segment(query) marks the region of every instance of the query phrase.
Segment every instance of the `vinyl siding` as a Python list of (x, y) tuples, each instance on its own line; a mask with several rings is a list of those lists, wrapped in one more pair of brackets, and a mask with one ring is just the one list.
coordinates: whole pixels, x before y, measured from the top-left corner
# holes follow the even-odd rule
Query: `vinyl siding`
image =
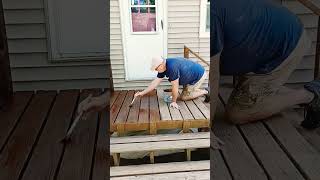
[(70, 62), (53, 63), (48, 60), (48, 54), (46, 24), (44, 0), (30, 0), (26, 1), (18, 0), (3, 0), (4, 11), (6, 24), (6, 28), (8, 40), (9, 54), (11, 65), (11, 67), (14, 91), (37, 90), (52, 90), (71, 89), (94, 88), (108, 88), (110, 84), (110, 64), (106, 61), (86, 61), (78, 62), (74, 61)]
[(304, 25), (306, 31), (312, 41), (312, 47), (306, 53), (301, 63), (293, 73), (290, 77), (288, 81), (289, 84), (300, 84), (313, 80), (313, 74), (316, 45), (317, 34), (318, 18), (318, 17), (296, 0), (282, 0), (282, 4), (296, 14), (297, 14), (300, 19)]

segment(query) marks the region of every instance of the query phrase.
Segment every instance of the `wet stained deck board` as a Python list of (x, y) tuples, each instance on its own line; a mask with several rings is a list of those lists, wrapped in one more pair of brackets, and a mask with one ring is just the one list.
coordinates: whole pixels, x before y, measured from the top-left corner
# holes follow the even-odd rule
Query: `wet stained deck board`
[[(53, 179), (55, 175), (56, 169), (59, 163), (59, 160), (63, 152), (63, 144), (59, 143), (59, 142), (67, 131), (76, 107), (79, 93), (79, 91), (61, 91), (57, 96), (50, 113), (47, 121), (44, 127), (43, 132), (40, 136), (39, 140), (36, 147), (34, 148), (33, 155), (29, 161), (28, 165), (22, 178), (22, 180), (45, 179)], [(44, 159), (46, 159), (46, 163), (42, 163)], [(53, 143), (47, 143), (51, 141)]]
[(109, 126), (108, 119), (109, 121), (110, 112), (102, 112), (100, 116), (99, 122), (98, 133), (96, 148), (94, 155), (94, 159), (92, 171), (92, 180), (105, 180), (110, 175), (108, 170), (107, 172), (107, 170), (109, 167), (110, 158), (109, 154), (109, 142), (110, 137), (108, 132)]
[[(57, 180), (68, 180), (71, 178), (79, 180), (86, 180), (90, 178), (91, 169), (92, 165), (92, 161), (94, 153), (94, 149), (96, 142), (96, 134), (98, 126), (98, 117), (99, 119), (98, 113), (95, 112), (88, 116), (86, 120), (79, 122), (73, 133), (74, 133), (69, 144), (66, 144), (64, 153), (59, 170), (57, 177)], [(80, 95), (80, 101), (86, 98), (89, 94), (93, 94), (94, 97), (101, 93), (97, 90), (88, 90), (86, 91), (82, 91)]]
[(122, 91), (113, 94), (113, 96), (118, 96), (117, 98), (113, 97), (111, 99), (113, 103), (113, 106), (111, 106), (111, 120), (115, 119), (111, 125), (113, 131), (122, 131), (129, 132), (143, 130), (150, 130), (150, 126), (153, 132), (159, 129), (191, 128), (202, 127), (208, 127), (209, 123), (208, 116), (209, 109), (204, 105), (203, 100), (191, 101), (184, 102), (180, 101), (177, 102), (180, 107), (180, 109), (169, 107), (169, 103), (164, 102), (164, 98), (165, 93), (162, 89), (158, 89), (151, 92), (141, 97), (136, 98), (135, 102), (131, 108), (129, 108), (129, 104), (133, 98), (133, 94), (138, 91), (126, 91), (127, 93), (125, 97), (121, 97), (121, 93), (123, 94), (126, 92)]
[(110, 108), (110, 126), (112, 129), (113, 130), (117, 129), (113, 126), (121, 107), (124, 100), (126, 96), (127, 92), (128, 91), (121, 91), (118, 96), (116, 100)]
[(27, 106), (30, 99), (32, 95), (32, 93), (28, 92), (19, 92), (14, 94), (12, 102), (8, 107), (0, 112), (1, 121), (0, 122), (0, 150), (1, 150), (6, 142), (7, 138), (11, 135), (10, 134), (19, 120), (24, 111)]
[(56, 94), (53, 92), (42, 92), (35, 95), (27, 108), (15, 130), (9, 139), (8, 142), (2, 151), (0, 157), (0, 179), (11, 180), (19, 179), (18, 178), (23, 169), (25, 163), (27, 162), (29, 154), (30, 154), (33, 146), (36, 142), (38, 134), (41, 130), (43, 123), (45, 123), (47, 115), (51, 108), (51, 104), (53, 101)]

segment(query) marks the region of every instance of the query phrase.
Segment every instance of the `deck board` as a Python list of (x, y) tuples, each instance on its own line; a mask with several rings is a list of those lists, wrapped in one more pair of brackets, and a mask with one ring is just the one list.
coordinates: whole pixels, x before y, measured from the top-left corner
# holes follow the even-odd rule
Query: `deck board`
[(320, 176), (320, 155), (318, 151), (305, 140), (301, 134), (299, 134), (297, 130), (290, 124), (289, 120), (283, 115), (276, 116), (269, 120), (265, 122), (268, 127), (273, 134), (277, 139), (283, 148), (298, 167), (306, 178), (310, 179), (318, 179)]
[(155, 90), (151, 92), (150, 95), (149, 101), (150, 105), (150, 133), (152, 134), (156, 134), (157, 132), (156, 122), (160, 120), (160, 116), (158, 102), (157, 93)]
[(231, 172), (234, 178), (234, 179), (241, 180), (256, 179), (263, 180), (267, 180), (267, 177), (262, 168), (257, 161), (254, 156), (251, 152), (245, 141), (242, 137), (236, 126), (230, 125), (225, 122), (216, 120), (215, 123), (214, 128), (216, 135), (225, 143), (222, 149), (223, 156), (225, 157), (226, 162), (229, 166)]
[[(73, 134), (71, 143), (65, 146), (57, 142), (63, 136), (71, 122), (74, 111), (76, 107), (78, 94), (74, 94), (69, 91), (62, 91), (58, 93), (52, 92), (26, 93), (26, 97), (22, 96), (18, 99), (25, 101), (24, 103), (18, 102), (17, 106), (8, 106), (6, 117), (15, 117), (14, 127), (9, 125), (3, 130), (10, 134), (9, 138), (4, 137), (6, 142), (0, 156), (0, 179), (13, 180), (44, 179), (66, 179), (97, 180), (108, 179), (108, 168), (110, 161), (108, 145), (108, 135), (109, 119), (117, 117), (128, 91), (119, 91), (116, 98), (111, 97), (110, 107), (116, 114), (109, 114), (104, 111), (100, 117), (97, 112), (86, 121), (81, 121)], [(222, 122), (217, 118), (214, 125), (216, 135), (226, 143), (221, 150), (211, 151), (211, 168), (212, 174), (211, 179), (216, 180), (233, 179), (237, 180), (246, 179), (293, 179), (318, 179), (320, 170), (318, 130), (308, 131), (298, 126), (303, 117), (284, 112), (282, 116), (275, 117), (266, 122), (244, 125), (238, 127), (227, 123)], [(159, 105), (159, 97), (154, 96), (158, 101), (152, 100), (150, 96), (147, 96), (145, 107), (149, 110), (152, 101)], [(127, 141), (137, 141), (141, 136), (128, 139), (120, 139)], [(84, 89), (80, 101), (90, 93)], [(192, 102), (200, 112), (200, 108), (196, 102), (188, 101), (186, 104), (189, 110), (188, 102)], [(169, 178), (168, 174), (164, 173), (157, 176)], [(183, 177), (187, 173), (171, 174)], [(163, 139), (170, 139), (170, 135), (163, 135)], [(147, 175), (141, 175), (142, 178), (151, 178)], [(158, 141), (151, 138), (147, 141)], [(208, 104), (204, 104), (207, 108), (211, 108)], [(178, 126), (174, 122), (171, 126)], [(162, 125), (160, 120), (157, 125)], [(205, 112), (201, 112), (204, 118)], [(288, 122), (294, 119), (293, 123)], [(159, 115), (161, 110), (159, 106)]]
[(303, 180), (303, 177), (295, 167), (294, 165), (280, 147), (277, 143), (272, 137), (272, 136), (260, 121), (259, 123), (254, 123), (240, 126), (241, 130), (248, 141), (251, 147), (255, 153), (257, 157), (263, 166), (266, 170), (268, 174), (271, 179), (292, 180)]
[(200, 98), (196, 98), (198, 99), (193, 100), (194, 102), (205, 117), (206, 119), (210, 119), (210, 109), (207, 108), (207, 107)]
[(219, 150), (215, 150), (211, 148), (210, 149), (210, 157), (211, 161), (210, 162), (211, 180), (232, 180), (232, 178), (224, 161), (221, 154), (220, 154)]
[(4, 145), (5, 145), (7, 139), (14, 128), (19, 119), (23, 113), (33, 93), (29, 92), (18, 92), (20, 93), (15, 93), (13, 97), (13, 102), (5, 109), (1, 111), (0, 112), (1, 121), (0, 122), (0, 151), (2, 150)]
[(94, 157), (94, 161), (92, 171), (92, 180), (104, 180), (111, 174), (107, 170), (109, 167), (110, 158), (109, 154), (110, 154), (109, 146), (109, 142), (108, 142), (110, 138), (109, 133), (105, 133), (108, 131), (108, 122), (110, 113), (108, 112), (102, 112), (101, 115), (99, 122), (98, 136), (96, 148)]
[(164, 121), (168, 120), (172, 120), (169, 110), (167, 103), (165, 102), (163, 98), (164, 94), (163, 90), (157, 90), (158, 103), (160, 114), (161, 121), (166, 120)]
[(113, 106), (114, 103), (118, 97), (120, 93), (119, 91), (113, 91), (111, 94), (110, 102), (110, 106)]
[[(80, 121), (78, 125), (75, 129), (73, 133), (72, 140), (69, 144), (66, 145), (65, 150), (59, 170), (59, 172), (57, 176), (57, 180), (68, 180), (72, 179), (83, 180), (88, 180), (90, 177), (93, 156), (94, 154), (94, 147), (95, 147), (98, 118), (98, 113), (92, 113), (85, 121)], [(93, 94), (93, 96), (100, 94), (98, 90), (93, 91), (89, 90), (81, 91), (80, 97), (80, 101), (86, 98), (89, 94)]]
[(115, 121), (116, 124), (122, 124), (126, 123), (130, 109), (132, 109), (129, 106), (133, 98), (134, 92), (135, 91), (129, 91), (126, 96), (121, 108), (120, 107), (120, 111)]
[(139, 116), (139, 111), (141, 100), (141, 98), (136, 98), (136, 99), (131, 108), (130, 109), (127, 120), (127, 123), (137, 123)]
[[(41, 129), (42, 124), (45, 122), (48, 113), (51, 107), (51, 104), (55, 97), (55, 93), (51, 92), (40, 92), (34, 96), (30, 104), (26, 110), (19, 123), (0, 155), (0, 179), (7, 180), (14, 180), (18, 179), (23, 168), (25, 163), (27, 163), (28, 157), (31, 152), (34, 143), (36, 142), (37, 136)], [(28, 134), (28, 136), (25, 135)]]
[(116, 130), (116, 126), (115, 128), (114, 123), (116, 119), (122, 105), (127, 93), (127, 91), (121, 91), (118, 96), (116, 100), (113, 104), (110, 109), (110, 123), (111, 131), (115, 131)]
[(150, 95), (148, 94), (147, 94), (143, 96), (142, 95), (141, 100), (139, 112), (139, 116), (138, 123), (143, 124), (147, 124), (147, 128), (145, 129), (148, 129), (148, 123), (150, 122), (149, 119), (150, 118), (149, 115), (150, 110), (149, 105), (149, 99)]
[[(34, 150), (33, 154), (22, 178), (22, 180), (47, 179), (54, 179), (59, 160), (63, 152), (63, 144), (58, 143), (66, 133), (70, 123), (76, 106), (79, 93), (78, 91), (61, 91), (58, 95), (53, 106), (46, 124), (40, 137), (37, 145)], [(46, 159), (46, 163), (42, 163), (44, 159)], [(47, 143), (51, 141), (53, 143)]]

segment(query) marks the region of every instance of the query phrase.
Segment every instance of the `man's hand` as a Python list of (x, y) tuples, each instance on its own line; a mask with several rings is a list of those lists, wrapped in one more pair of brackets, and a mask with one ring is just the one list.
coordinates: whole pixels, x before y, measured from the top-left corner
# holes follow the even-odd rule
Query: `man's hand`
[(135, 98), (141, 96), (143, 96), (143, 93), (142, 92), (138, 92), (134, 94), (134, 96)]
[(81, 114), (82, 111), (84, 117), (85, 117), (92, 112), (96, 112), (100, 111), (106, 107), (107, 101), (107, 97), (104, 95), (103, 95), (96, 97), (92, 97), (91, 93), (90, 95), (79, 104), (77, 111), (78, 114)]
[(179, 109), (180, 107), (176, 102), (172, 102), (170, 105), (170, 107), (174, 108)]

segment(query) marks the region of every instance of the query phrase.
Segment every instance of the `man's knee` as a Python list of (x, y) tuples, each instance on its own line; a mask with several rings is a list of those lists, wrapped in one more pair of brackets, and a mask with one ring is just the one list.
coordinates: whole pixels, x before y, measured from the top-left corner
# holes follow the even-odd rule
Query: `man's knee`
[(191, 97), (193, 96), (187, 95), (181, 95), (180, 98), (182, 101), (186, 101), (194, 99)]
[(247, 111), (243, 109), (240, 110), (239, 108), (235, 107), (228, 107), (228, 105), (227, 105), (225, 113), (225, 116), (226, 120), (233, 124), (239, 125), (241, 124), (245, 124), (249, 122), (250, 122), (249, 110)]

